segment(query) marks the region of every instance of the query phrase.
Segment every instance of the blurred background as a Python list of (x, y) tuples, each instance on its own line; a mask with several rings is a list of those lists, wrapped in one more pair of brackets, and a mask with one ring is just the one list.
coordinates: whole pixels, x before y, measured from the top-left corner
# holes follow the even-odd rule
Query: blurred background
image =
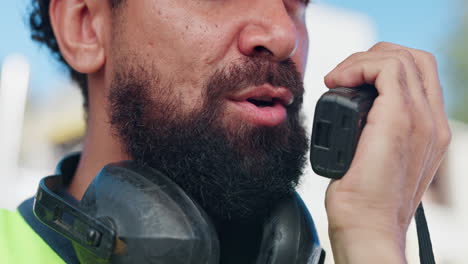
[[(310, 35), (310, 53), (305, 81), (307, 92), (304, 110), (307, 118), (306, 123), (309, 131), (316, 100), (326, 89), (323, 83), (323, 77), (340, 62), (354, 52), (366, 50), (379, 41), (387, 41), (432, 52), (437, 58), (447, 111), (450, 118), (453, 138), (449, 152), (425, 198), (425, 206), (436, 257), (439, 263), (466, 263), (468, 259), (468, 246), (465, 239), (468, 235), (468, 200), (468, 180), (465, 176), (468, 171), (468, 98), (467, 88), (468, 78), (468, 1), (458, 0), (405, 0), (382, 1), (360, 0), (317, 0), (308, 9), (308, 24)], [(85, 127), (81, 95), (75, 84), (71, 83), (64, 68), (51, 56), (46, 48), (39, 47), (31, 41), (28, 26), (28, 10), (30, 0), (3, 1), (0, 10), (0, 31), (2, 35), (0, 48), (0, 208), (14, 209), (23, 200), (34, 195), (38, 182), (42, 177), (53, 174), (55, 165), (64, 154), (79, 150)], [(308, 169), (299, 190), (313, 215), (324, 246), (328, 252), (328, 263), (333, 263), (327, 235), (327, 224), (324, 206), (324, 194), (329, 181), (316, 176)], [(417, 238), (413, 226), (408, 235), (407, 255), (410, 263), (418, 263)]]

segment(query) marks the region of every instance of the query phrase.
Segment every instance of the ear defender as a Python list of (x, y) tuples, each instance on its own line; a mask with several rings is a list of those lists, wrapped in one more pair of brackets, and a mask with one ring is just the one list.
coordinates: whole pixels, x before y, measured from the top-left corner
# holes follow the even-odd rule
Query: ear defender
[(281, 202), (271, 214), (264, 224), (263, 237), (260, 249), (260, 253), (256, 263), (259, 264), (275, 264), (288, 263), (292, 264), (315, 263), (323, 263), (325, 258), (325, 252), (320, 246), (317, 233), (312, 219), (305, 205), (297, 193), (290, 198)]
[[(157, 170), (138, 165), (130, 160), (105, 166), (96, 177), (87, 190), (81, 202), (77, 205), (71, 204), (57, 194), (62, 182), (61, 176), (50, 176), (41, 181), (35, 200), (34, 211), (36, 217), (49, 227), (71, 240), (81, 263), (125, 263), (216, 264), (220, 263), (220, 245), (214, 225), (203, 209), (176, 184)], [(256, 264), (277, 264), (284, 263), (311, 264), (320, 263), (321, 250), (314, 225), (306, 208), (298, 195), (294, 196), (281, 202), (264, 224), (263, 236)]]

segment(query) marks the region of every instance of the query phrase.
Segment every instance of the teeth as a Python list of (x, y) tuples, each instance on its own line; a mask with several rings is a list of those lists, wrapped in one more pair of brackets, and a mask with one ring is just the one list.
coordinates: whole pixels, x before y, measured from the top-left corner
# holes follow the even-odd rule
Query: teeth
[(287, 102), (287, 106), (291, 105), (294, 101), (294, 97), (291, 97), (289, 101)]

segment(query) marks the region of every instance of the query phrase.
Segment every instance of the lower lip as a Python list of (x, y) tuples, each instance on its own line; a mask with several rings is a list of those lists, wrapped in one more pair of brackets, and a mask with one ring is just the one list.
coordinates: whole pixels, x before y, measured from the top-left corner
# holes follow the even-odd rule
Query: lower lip
[(259, 107), (247, 101), (230, 101), (243, 118), (253, 124), (260, 126), (267, 126), (271, 127), (276, 126), (282, 123), (286, 120), (287, 116), (287, 112), (285, 108), (282, 104), (277, 102), (272, 106), (263, 107)]

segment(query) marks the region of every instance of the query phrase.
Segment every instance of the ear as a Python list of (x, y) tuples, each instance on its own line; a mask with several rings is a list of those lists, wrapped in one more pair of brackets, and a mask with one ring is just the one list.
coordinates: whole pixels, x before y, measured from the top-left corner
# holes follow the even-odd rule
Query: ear
[[(51, 0), (49, 8), (49, 13), (52, 26), (56, 39), (62, 55), (69, 65), (78, 72), (85, 74), (89, 74), (97, 72), (105, 65), (104, 32), (102, 28), (104, 19), (100, 16), (106, 15), (102, 12), (102, 8), (98, 8), (97, 4), (87, 0)], [(101, 3), (106, 1), (96, 1)]]

